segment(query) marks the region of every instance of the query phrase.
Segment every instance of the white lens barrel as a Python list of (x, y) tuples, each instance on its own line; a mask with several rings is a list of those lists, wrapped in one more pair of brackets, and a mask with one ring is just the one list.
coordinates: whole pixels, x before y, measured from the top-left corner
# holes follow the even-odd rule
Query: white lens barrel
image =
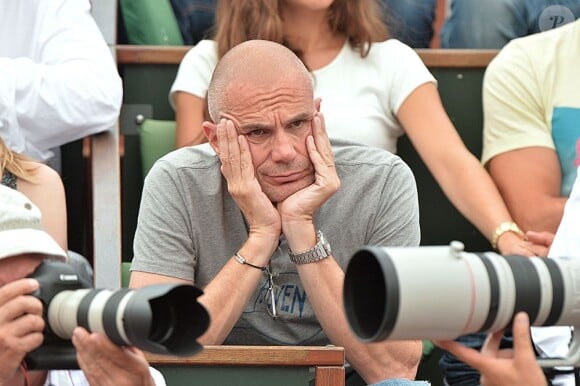
[(393, 248), (388, 251), (395, 267), (399, 283), (399, 311), (395, 325), (389, 339), (428, 339), (428, 336), (435, 336), (439, 339), (453, 339), (462, 333), (479, 329), (483, 325), (489, 309), (490, 291), (486, 271), (480, 259), (473, 255), (462, 253), (459, 258), (448, 246), (423, 248), (420, 254), (405, 248)]
[(580, 258), (544, 258), (517, 256), (502, 256), (492, 252), (476, 253), (463, 252), (461, 243), (452, 242), (449, 246), (425, 247), (387, 247), (365, 246), (354, 254), (345, 272), (344, 297), (345, 312), (351, 329), (363, 342), (374, 342), (387, 339), (395, 340), (418, 339), (453, 339), (470, 333), (497, 331), (510, 327), (516, 313), (522, 311), (527, 312), (533, 326), (572, 325), (580, 326)]
[(82, 299), (92, 290), (90, 289), (80, 289), (78, 290), (73, 290), (63, 291), (54, 296), (48, 307), (47, 316), (50, 327), (56, 335), (63, 339), (71, 339), (74, 328), (78, 325), (77, 320), (78, 307)]

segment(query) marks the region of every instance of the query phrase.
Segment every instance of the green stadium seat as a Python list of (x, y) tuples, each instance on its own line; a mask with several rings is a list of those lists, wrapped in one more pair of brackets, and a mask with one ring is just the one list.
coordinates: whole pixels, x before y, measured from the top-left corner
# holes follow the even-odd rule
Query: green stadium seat
[(120, 6), (122, 15), (129, 44), (142, 45), (184, 45), (183, 39), (174, 13), (169, 0), (120, 0)]
[(161, 157), (175, 149), (175, 138), (176, 126), (175, 121), (150, 119), (146, 119), (139, 125), (139, 134), (141, 157), (142, 176), (145, 177), (155, 162)]

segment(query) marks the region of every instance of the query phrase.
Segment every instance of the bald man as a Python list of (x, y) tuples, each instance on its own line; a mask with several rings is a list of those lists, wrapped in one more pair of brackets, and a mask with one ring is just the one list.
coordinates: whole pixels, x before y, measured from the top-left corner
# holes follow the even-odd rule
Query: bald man
[(363, 245), (416, 246), (419, 242), (419, 224), (416, 188), (411, 171), (399, 158), (387, 152), (350, 143), (329, 141), (320, 107), (321, 100), (313, 98), (312, 79), (301, 61), (288, 49), (276, 43), (256, 40), (240, 44), (223, 57), (214, 72), (208, 93), (208, 104), (212, 121), (202, 123), (208, 144), (176, 150), (158, 161), (146, 178), (134, 243), (134, 255), (130, 285), (134, 287), (166, 282), (193, 283), (204, 288), (205, 295), (200, 300), (211, 314), (211, 326), (199, 341), (206, 345), (335, 345), (345, 347), (346, 359), (364, 380), (357, 383), (355, 374), (346, 384), (380, 383), (386, 385), (406, 385), (414, 379), (421, 354), (421, 342), (386, 342), (364, 345), (350, 332), (342, 306), (342, 287), (345, 267), (355, 251)]

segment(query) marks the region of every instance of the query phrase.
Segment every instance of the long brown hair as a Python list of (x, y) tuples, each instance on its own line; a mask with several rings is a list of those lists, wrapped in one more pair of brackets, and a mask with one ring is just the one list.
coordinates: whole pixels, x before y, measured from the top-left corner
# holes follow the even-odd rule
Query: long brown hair
[[(215, 32), (214, 38), (217, 43), (219, 59), (231, 48), (245, 41), (255, 39), (270, 40), (287, 46), (283, 35), (282, 20), (280, 16), (280, 0), (219, 0), (216, 11)], [(332, 32), (339, 34), (344, 34), (353, 48), (359, 51), (362, 57), (367, 56), (372, 43), (386, 40), (388, 36), (387, 28), (383, 18), (383, 10), (376, 0), (335, 0), (328, 11), (328, 21)]]
[(31, 167), (24, 164), (27, 162), (32, 162), (32, 160), (26, 156), (19, 153), (15, 152), (8, 148), (2, 138), (0, 136), (0, 178), (6, 169), (17, 177), (29, 182), (35, 183), (36, 181), (34, 174), (37, 168), (35, 165)]

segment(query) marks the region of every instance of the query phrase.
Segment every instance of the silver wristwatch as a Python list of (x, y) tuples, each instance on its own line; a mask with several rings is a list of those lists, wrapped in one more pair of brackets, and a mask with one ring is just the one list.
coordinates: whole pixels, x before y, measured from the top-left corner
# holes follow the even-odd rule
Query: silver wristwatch
[(288, 251), (291, 261), (296, 264), (304, 264), (316, 262), (324, 259), (331, 255), (331, 250), (330, 245), (326, 239), (321, 231), (317, 231), (317, 242), (315, 246), (308, 250), (304, 252), (298, 253), (294, 253), (289, 249)]

